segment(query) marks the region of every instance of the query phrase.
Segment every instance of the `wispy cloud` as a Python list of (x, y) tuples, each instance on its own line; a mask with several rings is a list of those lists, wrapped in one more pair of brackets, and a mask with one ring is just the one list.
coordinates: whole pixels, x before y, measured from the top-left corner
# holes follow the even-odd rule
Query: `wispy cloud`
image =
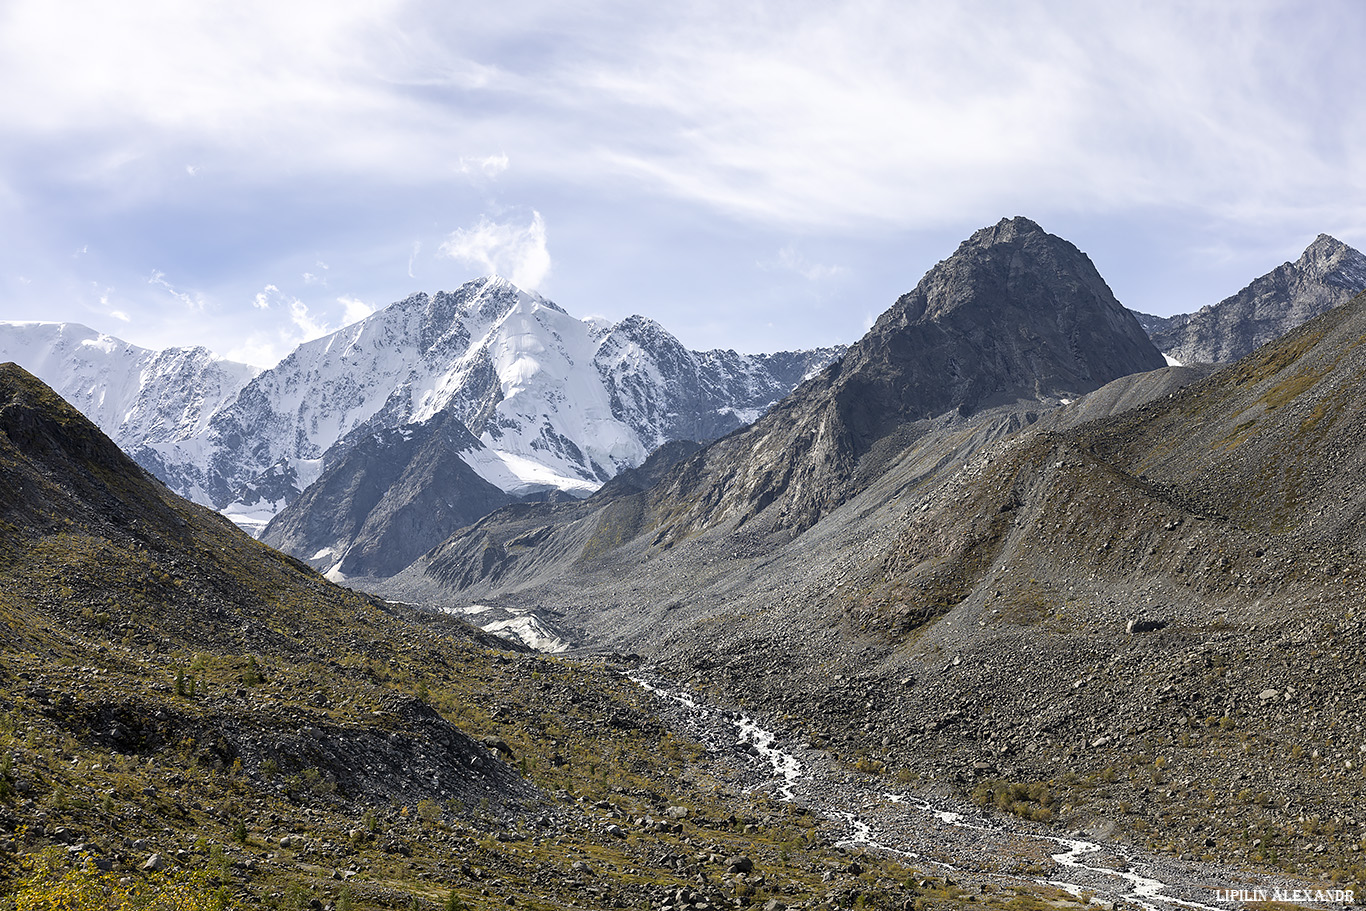
[(154, 271), (147, 280), (147, 283), (162, 288), (173, 298), (178, 301), (187, 308), (200, 312), (204, 311), (207, 305), (207, 300), (198, 292), (184, 291), (176, 287), (166, 280), (164, 272)]
[(835, 278), (845, 273), (846, 269), (842, 266), (817, 263), (809, 260), (797, 251), (793, 245), (787, 245), (780, 249), (774, 259), (761, 261), (757, 264), (764, 270), (780, 270), (792, 272), (808, 281), (817, 282)]
[[(77, 18), (42, 0), (16, 0), (0, 37), (0, 79), (34, 88), (0, 99), (0, 114), (15, 137), (102, 135), (101, 143), (69, 143), (61, 165), (126, 193), (144, 185), (128, 175), (170, 153), (190, 175), (207, 166), (256, 181), (288, 180), (299, 174), (364, 174), (368, 180), (434, 185), (456, 171), (483, 179), (502, 178), (515, 158), (519, 175), (606, 188), (632, 175), (642, 187), (741, 217), (778, 224), (917, 227), (973, 211), (1068, 207), (1089, 211), (1154, 204), (1221, 208), (1231, 218), (1297, 205), (1339, 183), (1366, 134), (1366, 113), (1322, 89), (1355, 83), (1366, 67), (1336, 48), (1350, 4), (1295, 5), (1267, 0), (1228, 5), (1157, 2), (1139, 6), (1072, 0), (994, 4), (899, 3), (888, 0), (785, 4), (700, 2), (641, 11), (603, 2), (569, 13), (548, 2), (446, 14), (401, 2), (245, 1), (227, 8), (162, 2), (87, 9)], [(1340, 211), (1361, 206), (1366, 179), (1348, 174)]]
[[(1190, 277), (1215, 266), (1193, 252), (1210, 243), (1290, 253), (1320, 230), (1366, 242), (1365, 110), (1351, 90), (1366, 81), (1366, 61), (1347, 39), (1366, 28), (1366, 6), (1349, 0), (1115, 4), (1081, 0), (940, 3), (927, 0), (715, 0), (643, 6), (609, 0), (444, 6), (395, 0), (249, 0), (221, 5), (155, 1), (70, 7), (41, 0), (9, 0), (0, 14), (0, 83), (26, 89), (0, 94), (0, 232), (13, 241), (0, 257), (11, 302), (41, 316), (69, 283), (97, 273), (126, 292), (117, 305), (139, 327), (170, 324), (166, 313), (215, 311), (222, 320), (184, 319), (206, 344), (234, 345), (253, 331), (300, 333), (343, 317), (337, 294), (379, 301), (408, 292), (395, 279), (447, 280), (452, 260), (537, 288), (552, 271), (542, 211), (555, 222), (555, 275), (595, 307), (625, 306), (643, 279), (657, 281), (658, 304), (690, 319), (707, 282), (741, 296), (769, 279), (753, 266), (882, 295), (858, 249), (889, 259), (933, 234), (946, 253), (965, 229), (1016, 213), (1038, 218), (1051, 230), (1092, 227), (1115, 249), (1132, 249), (1133, 223), (1147, 219), (1148, 247), (1172, 258), (1138, 268), (1190, 296)], [(328, 288), (294, 323), (291, 297), (256, 290), (288, 275), (302, 292)], [(698, 322), (733, 328), (742, 319), (730, 312)], [(309, 265), (323, 249), (337, 268)], [(703, 257), (709, 276), (690, 281)]]
[(414, 271), (414, 265), (422, 249), (422, 242), (419, 240), (415, 240), (412, 245), (407, 264), (407, 274), (409, 278), (416, 278)]
[(310, 313), (308, 306), (301, 300), (295, 298), (289, 300), (288, 305), (291, 322), (298, 329), (297, 341), (301, 343), (313, 340), (328, 334), (333, 331), (324, 320), (319, 319)]
[(480, 174), (488, 178), (494, 178), (509, 168), (509, 157), (504, 153), (499, 154), (482, 157), (460, 157), (458, 169), (464, 174)]
[(517, 224), (493, 222), (483, 216), (473, 228), (455, 230), (441, 246), (441, 252), (454, 259), (506, 278), (519, 287), (530, 291), (541, 288), (551, 269), (551, 259), (548, 251), (545, 225), (540, 212), (533, 212), (531, 223), (525, 227)]
[(271, 308), (272, 299), (280, 296), (280, 292), (277, 286), (270, 284), (255, 295), (252, 301), (252, 306), (259, 310), (266, 310)]

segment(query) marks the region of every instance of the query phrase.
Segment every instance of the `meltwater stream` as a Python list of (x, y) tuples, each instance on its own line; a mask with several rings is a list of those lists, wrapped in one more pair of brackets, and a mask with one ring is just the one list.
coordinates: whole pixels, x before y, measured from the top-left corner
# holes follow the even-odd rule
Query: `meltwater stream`
[[(1215, 891), (1247, 888), (1241, 881), (1255, 878), (1257, 888), (1293, 888), (1301, 884), (1229, 871), (1187, 869), (1173, 859), (1137, 856), (1129, 849), (1083, 840), (1012, 829), (1000, 823), (938, 807), (919, 796), (881, 791), (876, 781), (849, 776), (817, 750), (803, 751), (803, 759), (777, 745), (779, 738), (746, 715), (714, 706), (644, 671), (633, 671), (627, 677), (683, 712), (689, 724), (712, 749), (744, 752), (769, 776), (763, 784), (780, 801), (796, 801), (834, 821), (842, 821), (849, 829), (838, 845), (886, 851), (922, 864), (958, 871), (961, 864), (975, 863), (974, 876), (1019, 882), (1024, 877), (1007, 871), (1012, 862), (1041, 862), (1046, 856), (1057, 868), (1049, 878), (1031, 880), (1064, 890), (1097, 904), (1126, 903), (1152, 911), (1187, 909), (1194, 911), (1224, 911), (1242, 904), (1214, 899)], [(1166, 868), (1168, 880), (1181, 880), (1180, 885), (1132, 870), (1131, 865)], [(1210, 895), (1210, 904), (1172, 893), (1177, 890), (1188, 895)]]

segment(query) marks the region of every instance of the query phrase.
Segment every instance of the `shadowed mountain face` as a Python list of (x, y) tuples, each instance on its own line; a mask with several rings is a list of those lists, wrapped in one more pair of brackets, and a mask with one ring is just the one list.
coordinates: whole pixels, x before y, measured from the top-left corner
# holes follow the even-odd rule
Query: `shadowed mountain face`
[(1366, 255), (1322, 233), (1294, 263), (1285, 263), (1228, 298), (1191, 314), (1179, 314), (1166, 318), (1136, 314), (1158, 349), (1180, 363), (1232, 363), (1317, 315), (1341, 305), (1366, 289)]
[(803, 386), (758, 423), (710, 447), (688, 471), (677, 473), (660, 486), (658, 509), (673, 513), (669, 535), (685, 534), (729, 518), (746, 521), (775, 504), (774, 523), (798, 529), (810, 526), (878, 475), (886, 457), (920, 432), (920, 423), (953, 411), (961, 415), (1022, 401), (1043, 408), (1088, 392), (1120, 376), (1161, 367), (1164, 362), (1131, 314), (1120, 305), (1084, 253), (1027, 219), (1013, 218), (977, 232), (880, 317), (870, 331), (840, 361)]
[(270, 523), (262, 537), (263, 542), (299, 557), (318, 569), (349, 576), (389, 576), (406, 566), (436, 542), (515, 499), (483, 479), (459, 457), (480, 445), (454, 416), (443, 412), (426, 422), (364, 435), (293, 502)]

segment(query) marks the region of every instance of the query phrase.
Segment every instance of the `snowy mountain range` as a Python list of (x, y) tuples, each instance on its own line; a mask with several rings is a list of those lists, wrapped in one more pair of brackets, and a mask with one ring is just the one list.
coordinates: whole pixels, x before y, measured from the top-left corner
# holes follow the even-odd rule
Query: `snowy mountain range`
[(622, 469), (640, 465), (659, 444), (679, 438), (709, 439), (743, 426), (839, 355), (842, 348), (753, 356), (727, 351), (692, 352), (648, 318), (632, 317), (616, 324), (600, 319), (579, 320), (544, 298), (491, 276), (447, 292), (415, 294), (343, 329), (302, 345), (275, 367), (262, 371), (217, 359), (203, 349), (148, 351), (75, 324), (0, 323), (0, 358), (16, 361), (56, 389), (176, 492), (222, 511), (254, 533), (368, 435), (422, 425), (439, 415), (454, 416), (469, 433), (458, 456), (476, 476), (516, 498), (557, 491), (585, 497)]
[(162, 445), (190, 441), (205, 434), (214, 415), (233, 402), (242, 388), (260, 372), (257, 368), (219, 358), (202, 347), (147, 350), (76, 323), (0, 321), (0, 361), (15, 361), (52, 387), (126, 451), (142, 445)]

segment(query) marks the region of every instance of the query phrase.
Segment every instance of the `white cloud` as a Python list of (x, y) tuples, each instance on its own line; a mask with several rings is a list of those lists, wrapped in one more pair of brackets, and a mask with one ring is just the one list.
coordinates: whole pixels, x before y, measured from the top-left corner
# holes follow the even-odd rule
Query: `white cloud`
[(268, 284), (253, 297), (252, 306), (261, 311), (281, 309), (288, 314), (292, 330), (286, 329), (281, 332), (281, 339), (294, 345), (320, 337), (332, 331), (325, 321), (319, 319), (311, 313), (307, 305), (300, 299), (283, 291), (275, 284)]
[(343, 320), (342, 325), (349, 325), (365, 318), (374, 313), (376, 308), (354, 297), (342, 296), (337, 298), (338, 303), (343, 304)]
[(199, 166), (191, 165), (186, 165), (185, 170), (188, 175), (192, 177), (197, 176), (200, 170)]
[(551, 270), (551, 260), (547, 247), (546, 229), (541, 214), (533, 211), (531, 224), (525, 227), (513, 224), (493, 222), (484, 217), (472, 229), (460, 229), (453, 232), (441, 246), (441, 252), (462, 262), (499, 275), (526, 290), (538, 290)]
[(835, 278), (847, 272), (842, 266), (816, 263), (804, 258), (791, 244), (779, 249), (776, 259), (772, 261), (761, 261), (758, 265), (762, 268), (768, 270), (780, 269), (792, 272), (811, 282), (823, 281)]
[(315, 312), (302, 300), (282, 290), (274, 284), (268, 284), (252, 298), (252, 306), (258, 310), (287, 315), (288, 322), (279, 324), (275, 331), (256, 331), (247, 336), (244, 342), (228, 352), (230, 358), (261, 366), (267, 366), (278, 362), (281, 357), (300, 344), (332, 333), (338, 328), (359, 321), (374, 312), (374, 307), (353, 296), (342, 296), (335, 298), (341, 309), (339, 326), (333, 327), (326, 316)]
[(201, 312), (205, 310), (208, 301), (198, 292), (192, 292), (182, 291), (167, 281), (163, 272), (155, 270), (148, 279), (148, 283), (163, 288), (175, 299), (190, 309)]
[(322, 337), (332, 331), (326, 323), (317, 319), (311, 314), (306, 304), (297, 298), (289, 299), (289, 309), (291, 322), (298, 330), (298, 339), (300, 343)]
[(302, 278), (306, 285), (326, 285), (326, 281), (325, 277), (321, 277), (310, 272), (302, 272)]
[(1074, 0), (1009, 4), (849, 0), (837, 3), (698, 2), (625, 12), (611, 1), (565, 9), (549, 2), (449, 11), (391, 0), (303, 0), (288, 4), (253, 0), (221, 7), (161, 0), (84, 8), (80, 17), (44, 0), (13, 0), (0, 33), (0, 81), (32, 89), (0, 97), (0, 116), (18, 143), (32, 137), (97, 136), (98, 142), (67, 143), (62, 165), (114, 193), (157, 192), (128, 173), (165, 156), (191, 174), (206, 166), (268, 184), (309, 172), (438, 187), (451, 174), (451, 147), (475, 136), (498, 153), (457, 156), (455, 170), (485, 178), (501, 178), (516, 157), (518, 176), (616, 190), (624, 173), (640, 179), (636, 186), (770, 224), (919, 227), (981, 211), (983, 217), (1050, 206), (1101, 212), (1126, 205), (1218, 208), (1224, 218), (1257, 217), (1333, 195), (1338, 214), (1359, 211), (1366, 189), (1352, 156), (1366, 137), (1366, 108), (1343, 102), (1342, 89), (1366, 78), (1366, 67), (1340, 41), (1364, 20), (1352, 3), (1292, 4), (1271, 0), (1195, 5), (1167, 0), (1137, 6)]
[[(110, 310), (107, 315), (112, 318), (125, 323), (131, 322), (131, 319), (128, 314), (120, 310)], [(101, 303), (105, 302), (103, 298)]]
[(504, 153), (483, 157), (460, 157), (458, 169), (461, 173), (470, 174), (478, 173), (488, 178), (494, 178), (509, 168), (509, 157)]
[(280, 295), (278, 287), (270, 283), (261, 291), (256, 294), (252, 301), (252, 306), (257, 309), (262, 310), (266, 310), (271, 308), (271, 299)]

